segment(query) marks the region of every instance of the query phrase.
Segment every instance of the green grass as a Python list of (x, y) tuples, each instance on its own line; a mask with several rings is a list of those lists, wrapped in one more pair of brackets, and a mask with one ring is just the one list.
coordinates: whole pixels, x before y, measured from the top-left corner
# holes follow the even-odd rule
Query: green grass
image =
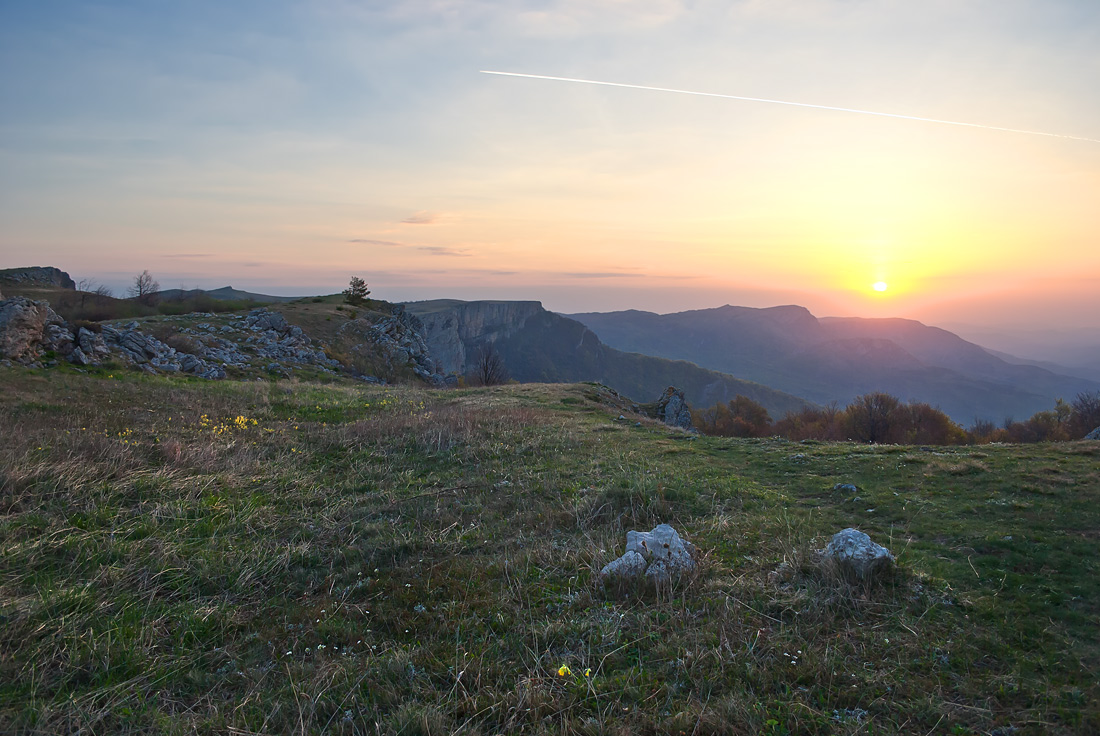
[[(0, 732), (441, 734), (970, 733), (1095, 733), (1100, 727), (1100, 537), (1100, 443), (965, 447), (923, 452), (919, 448), (694, 437), (650, 422), (618, 421), (622, 402), (592, 385), (447, 390), (292, 382), (211, 382), (107, 372), (0, 370)], [(625, 530), (670, 522), (704, 552), (700, 576), (661, 599), (608, 597), (595, 581), (599, 568), (622, 552)], [(848, 589), (817, 569), (811, 553), (846, 525), (862, 528), (898, 555), (899, 573), (873, 589)], [(856, 494), (832, 490), (836, 483), (854, 483)]]

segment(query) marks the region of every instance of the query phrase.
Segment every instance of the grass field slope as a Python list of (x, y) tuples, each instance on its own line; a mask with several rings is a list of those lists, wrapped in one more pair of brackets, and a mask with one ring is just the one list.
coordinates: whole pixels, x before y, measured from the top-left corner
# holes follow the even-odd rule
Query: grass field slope
[[(705, 438), (628, 415), (617, 395), (596, 384), (527, 385), (451, 390), (287, 381), (222, 381), (61, 367), (52, 371), (0, 370), (0, 733), (661, 734), (1087, 734), (1100, 732), (1100, 443), (928, 448)], [(671, 523), (703, 553), (700, 573), (668, 594), (619, 598), (602, 592), (596, 573), (622, 552), (625, 530)], [(819, 571), (812, 556), (836, 530), (858, 526), (897, 554), (898, 573), (873, 588), (850, 588)]]

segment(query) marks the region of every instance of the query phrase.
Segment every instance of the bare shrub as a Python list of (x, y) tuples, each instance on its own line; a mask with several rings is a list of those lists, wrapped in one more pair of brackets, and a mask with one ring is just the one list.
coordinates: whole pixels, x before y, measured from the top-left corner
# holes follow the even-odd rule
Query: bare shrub
[(503, 359), (492, 343), (486, 343), (479, 348), (473, 366), (472, 376), (475, 383), (484, 386), (500, 385), (506, 383), (509, 378)]

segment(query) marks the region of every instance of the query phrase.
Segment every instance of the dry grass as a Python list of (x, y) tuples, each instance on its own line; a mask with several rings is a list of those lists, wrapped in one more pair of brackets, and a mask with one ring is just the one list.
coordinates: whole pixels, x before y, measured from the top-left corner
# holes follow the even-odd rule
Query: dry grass
[[(340, 384), (222, 382), (0, 370), (0, 422), (6, 438), (0, 457), (0, 732), (175, 733), (497, 734), (916, 733), (1087, 733), (1097, 728), (1097, 540), (1095, 455), (1083, 445), (988, 448), (933, 458), (909, 449), (697, 438), (649, 423), (618, 422), (591, 386), (520, 386), (446, 392)], [(610, 597), (597, 583), (596, 571), (621, 553), (625, 530), (670, 522), (702, 550), (699, 575), (661, 596)], [(900, 573), (873, 588), (845, 585), (815, 565), (813, 554), (834, 530), (856, 524), (899, 554)], [(830, 490), (840, 480), (858, 485), (860, 499)]]

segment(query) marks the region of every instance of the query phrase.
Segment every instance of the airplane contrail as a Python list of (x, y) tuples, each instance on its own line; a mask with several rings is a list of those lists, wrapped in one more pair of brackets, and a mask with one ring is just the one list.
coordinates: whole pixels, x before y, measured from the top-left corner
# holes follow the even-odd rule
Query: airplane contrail
[(557, 81), (623, 88), (711, 97), (800, 107), (877, 116), (907, 120), (976, 128), (1014, 133), (1059, 138), (1100, 144), (1100, 140), (1076, 136), (987, 125), (857, 109), (788, 101), (668, 88), (613, 82), (499, 71), (481, 70), (481, 73), (504, 76)]

